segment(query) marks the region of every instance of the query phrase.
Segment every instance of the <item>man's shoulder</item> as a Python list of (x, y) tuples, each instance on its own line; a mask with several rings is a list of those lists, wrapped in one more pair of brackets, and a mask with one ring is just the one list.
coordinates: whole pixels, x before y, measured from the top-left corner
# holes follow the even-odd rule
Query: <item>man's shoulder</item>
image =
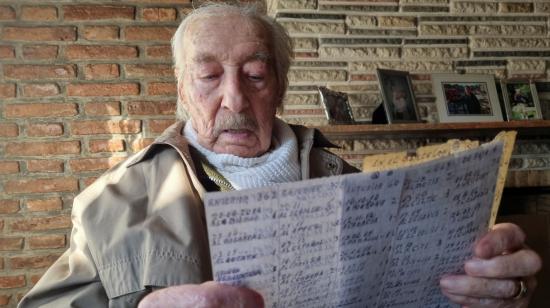
[(136, 154), (129, 162), (129, 166), (132, 166), (155, 156), (166, 149), (172, 149), (184, 159), (190, 162), (192, 161), (187, 140), (182, 134), (182, 130), (185, 124), (185, 123), (181, 121), (175, 123), (167, 128), (167, 129), (148, 146)]
[(328, 138), (323, 135), (321, 131), (315, 128), (310, 128), (305, 126), (293, 124), (289, 124), (295, 134), (302, 149), (311, 147), (309, 151), (309, 165), (310, 175), (312, 178), (359, 172), (359, 170), (348, 163), (337, 155), (327, 150), (340, 147), (331, 142)]
[(337, 148), (338, 146), (329, 141), (322, 133), (319, 129), (296, 124), (288, 124), (291, 128), (296, 136), (299, 144), (303, 144), (306, 142), (311, 142), (313, 147), (322, 148)]
[(122, 196), (137, 196), (148, 191), (148, 186), (164, 181), (161, 177), (168, 176), (170, 169), (177, 165), (182, 169), (194, 168), (186, 141), (163, 134), (151, 144), (106, 171), (91, 184), (82, 191), (75, 199), (73, 210), (82, 207), (103, 207), (119, 194)]
[(147, 147), (132, 155), (125, 160), (112, 167), (105, 172), (86, 188), (76, 197), (75, 201), (85, 201), (82, 203), (90, 203), (91, 200), (99, 199), (101, 195), (114, 190), (124, 192), (128, 191), (136, 187), (145, 187), (151, 175), (157, 169), (166, 165), (172, 165), (182, 160), (180, 155), (177, 150), (170, 146), (162, 144), (152, 144)]

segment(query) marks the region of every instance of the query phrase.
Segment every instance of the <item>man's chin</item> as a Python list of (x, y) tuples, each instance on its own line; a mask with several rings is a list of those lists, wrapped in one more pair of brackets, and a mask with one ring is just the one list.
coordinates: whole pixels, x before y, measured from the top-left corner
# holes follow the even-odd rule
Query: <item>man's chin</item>
[(214, 152), (221, 154), (229, 154), (245, 158), (250, 158), (260, 156), (267, 151), (261, 149), (258, 145), (235, 144), (225, 144), (223, 145), (214, 147)]
[(213, 147), (214, 152), (233, 155), (247, 158), (259, 156), (266, 152), (268, 149), (263, 149), (256, 134), (247, 130), (238, 130), (240, 131), (223, 132), (219, 135)]

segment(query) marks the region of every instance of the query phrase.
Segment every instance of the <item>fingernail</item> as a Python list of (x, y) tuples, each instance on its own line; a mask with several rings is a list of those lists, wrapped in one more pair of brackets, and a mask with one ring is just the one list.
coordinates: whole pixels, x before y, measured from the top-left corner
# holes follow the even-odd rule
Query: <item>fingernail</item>
[(467, 260), (465, 264), (465, 270), (468, 272), (478, 272), (482, 270), (485, 262), (481, 260)]
[(444, 277), (440, 279), (440, 285), (441, 287), (446, 289), (450, 289), (454, 288), (455, 284), (455, 281), (450, 277)]

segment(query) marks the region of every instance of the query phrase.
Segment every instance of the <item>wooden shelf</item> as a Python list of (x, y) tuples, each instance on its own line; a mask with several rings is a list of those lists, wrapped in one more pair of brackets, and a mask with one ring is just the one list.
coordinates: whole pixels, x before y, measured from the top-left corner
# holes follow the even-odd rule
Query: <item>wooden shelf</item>
[(316, 127), (329, 138), (374, 138), (404, 138), (423, 137), (444, 138), (491, 137), (500, 131), (505, 130), (516, 130), (521, 137), (529, 136), (533, 137), (540, 136), (545, 136), (550, 137), (550, 120), (527, 120), (525, 121), (495, 122), (455, 123), (418, 123), (396, 124), (370, 124), (338, 125), (322, 126)]

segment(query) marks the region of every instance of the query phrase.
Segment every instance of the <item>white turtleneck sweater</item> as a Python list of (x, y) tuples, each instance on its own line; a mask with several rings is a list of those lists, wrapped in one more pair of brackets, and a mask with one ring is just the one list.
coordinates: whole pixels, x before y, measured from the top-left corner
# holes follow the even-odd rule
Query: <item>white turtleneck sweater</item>
[(290, 126), (281, 120), (275, 119), (273, 130), (273, 135), (269, 151), (258, 157), (248, 158), (239, 157), (231, 154), (224, 154), (216, 153), (205, 148), (198, 143), (197, 134), (192, 126), (191, 120), (186, 123), (184, 130), (184, 134), (190, 144), (198, 150), (218, 172), (228, 180), (235, 189), (241, 189), (261, 187), (276, 183), (299, 181), (301, 177), (298, 146), (296, 137)]

